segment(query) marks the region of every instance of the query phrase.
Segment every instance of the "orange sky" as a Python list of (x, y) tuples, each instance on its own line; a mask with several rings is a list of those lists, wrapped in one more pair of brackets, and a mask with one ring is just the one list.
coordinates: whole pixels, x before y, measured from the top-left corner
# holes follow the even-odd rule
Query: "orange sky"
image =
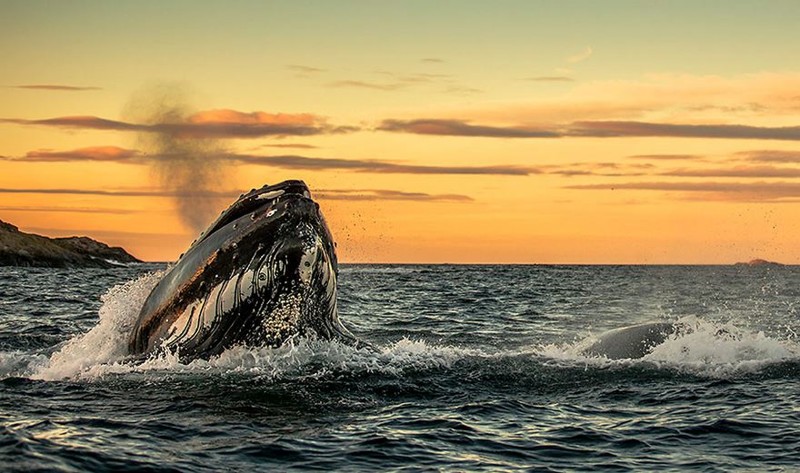
[(796, 34), (797, 2), (773, 2), (767, 10), (757, 2), (531, 2), (339, 2), (242, 2), (232, 9), (221, 2), (171, 2), (166, 5), (86, 1), (61, 6), (8, 1), (0, 45), (6, 71), (0, 89), (0, 217), (28, 231), (54, 236), (84, 234), (126, 248), (141, 259), (174, 260), (210, 220), (245, 190), (290, 178), (305, 180), (323, 207), (343, 262), (727, 264), (758, 257), (799, 265), (800, 213), (800, 41)]

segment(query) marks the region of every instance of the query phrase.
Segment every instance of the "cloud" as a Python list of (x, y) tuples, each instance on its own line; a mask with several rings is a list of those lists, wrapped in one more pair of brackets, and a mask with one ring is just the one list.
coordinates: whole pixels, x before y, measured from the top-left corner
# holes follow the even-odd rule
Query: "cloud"
[(375, 71), (379, 74), (391, 77), (395, 81), (403, 83), (428, 83), (441, 82), (452, 83), (453, 81), (451, 74), (431, 73), (415, 73), (407, 74), (388, 71)]
[(382, 121), (377, 130), (384, 131), (409, 133), (427, 135), (460, 136), (509, 138), (551, 138), (561, 136), (557, 133), (547, 130), (522, 127), (503, 127), (483, 125), (472, 125), (465, 121), (457, 120), (429, 119), (403, 120), (388, 119)]
[(33, 120), (9, 118), (0, 119), (0, 123), (7, 123), (23, 125), (33, 125), (85, 129), (108, 130), (131, 131), (143, 131), (149, 126), (145, 125), (138, 125), (91, 116), (65, 116), (46, 119)]
[(447, 87), (442, 92), (450, 94), (464, 95), (479, 94), (484, 92), (483, 90), (471, 87), (465, 86), (456, 85), (452, 85)]
[(314, 145), (299, 143), (279, 143), (275, 144), (266, 144), (259, 147), (260, 148), (285, 148), (306, 149), (318, 149), (319, 147)]
[(665, 137), (778, 140), (796, 141), (800, 139), (800, 126), (782, 127), (762, 127), (734, 124), (678, 124), (629, 121), (587, 121), (575, 122), (567, 126), (553, 126), (549, 128), (537, 128), (518, 125), (514, 126), (473, 125), (466, 121), (453, 119), (426, 119), (404, 120), (388, 119), (382, 121), (376, 130), (430, 135), (511, 138), (543, 138), (566, 137), (618, 138), (629, 137)]
[(429, 57), (431, 58), (425, 58), (421, 59), (421, 62), (431, 64), (441, 64), (446, 62), (443, 59), (439, 58)]
[(537, 76), (535, 77), (531, 77), (523, 79), (527, 81), (544, 82), (573, 82), (574, 80), (573, 78), (566, 76)]
[(542, 172), (569, 177), (581, 176), (628, 177), (641, 176), (651, 173), (643, 171), (648, 171), (654, 167), (652, 164), (645, 163), (641, 164), (624, 164), (613, 162), (585, 162), (583, 163), (574, 163), (563, 165), (544, 166), (539, 168)]
[(800, 169), (794, 168), (781, 168), (770, 166), (737, 166), (739, 167), (715, 169), (681, 169), (664, 172), (660, 174), (666, 176), (691, 177), (727, 177), (750, 178), (796, 178), (800, 177)]
[(210, 191), (188, 192), (142, 189), (105, 190), (99, 189), (77, 189), (55, 188), (42, 189), (40, 188), (0, 188), (0, 194), (44, 194), (67, 195), (84, 195), (118, 197), (179, 197), (202, 198), (225, 198), (236, 197), (241, 193), (234, 191)]
[(373, 201), (395, 200), (406, 201), (429, 201), (452, 202), (470, 202), (475, 200), (468, 196), (457, 194), (431, 194), (419, 192), (413, 192), (390, 190), (362, 189), (354, 190), (320, 190), (314, 192), (315, 197), (325, 200)]
[[(262, 155), (227, 153), (222, 153), (212, 158), (222, 163), (234, 163), (252, 165), (270, 166), (289, 169), (324, 170), (347, 170), (370, 173), (415, 174), (482, 175), (523, 176), (539, 173), (536, 168), (508, 165), (478, 166), (442, 166), (405, 164), (388, 161), (309, 157), (296, 155)], [(20, 158), (0, 158), (13, 161), (38, 163), (51, 162), (111, 162), (131, 164), (147, 164), (155, 162), (181, 161), (185, 159), (184, 154), (143, 154), (136, 150), (121, 148), (113, 146), (99, 146), (66, 151), (39, 150), (30, 152)]]
[(782, 127), (762, 127), (734, 124), (679, 124), (653, 123), (633, 121), (583, 121), (573, 123), (570, 128), (565, 134), (572, 136), (601, 137), (668, 137), (701, 138), (750, 139), (773, 140), (800, 140), (800, 126)]
[(336, 88), (361, 88), (385, 91), (394, 91), (408, 86), (408, 84), (398, 83), (383, 83), (353, 80), (341, 80), (328, 83), (326, 86)]
[(102, 214), (119, 214), (121, 215), (139, 213), (144, 212), (140, 210), (121, 209), (93, 208), (81, 207), (77, 208), (61, 207), (32, 207), (28, 206), (24, 207), (4, 206), (0, 206), (0, 211), (23, 212), (35, 212), (58, 213), (79, 213)]
[(273, 166), (291, 169), (337, 170), (351, 170), (359, 172), (376, 173), (419, 174), (483, 175), (524, 176), (540, 172), (534, 168), (506, 165), (484, 166), (437, 166), (404, 164), (385, 161), (306, 157), (294, 155), (270, 156), (231, 154), (227, 158), (244, 164)]
[(114, 146), (100, 146), (96, 147), (89, 147), (66, 151), (40, 150), (33, 151), (26, 153), (25, 158), (17, 158), (16, 161), (33, 162), (31, 161), (46, 162), (90, 161), (111, 162), (118, 162), (141, 163), (143, 156), (136, 150), (122, 148)]
[(340, 80), (327, 83), (327, 87), (340, 88), (357, 88), (389, 92), (401, 90), (419, 86), (427, 86), (431, 87), (440, 86), (442, 87), (439, 92), (464, 95), (469, 94), (482, 93), (482, 90), (460, 84), (451, 74), (431, 73), (400, 73), (382, 70), (384, 71), (374, 71), (379, 74), (388, 78), (384, 81), (356, 80)]
[(102, 90), (102, 87), (88, 86), (72, 86), (68, 85), (46, 84), (34, 84), (30, 85), (22, 85), (8, 86), (8, 87), (20, 89), (39, 90), (62, 91), (89, 91)]
[[(173, 197), (177, 195), (195, 198), (217, 198), (224, 197), (232, 199), (241, 195), (243, 191), (232, 190), (219, 192), (209, 191), (190, 193), (148, 189), (125, 189), (121, 190), (79, 189), (0, 188), (0, 194), (44, 194), (67, 195), (86, 195), (116, 197)], [(458, 194), (430, 194), (426, 193), (380, 189), (321, 189), (313, 192), (315, 197), (322, 200), (372, 201), (381, 200), (464, 202), (473, 201), (471, 197)], [(113, 209), (86, 209), (85, 211), (101, 213), (118, 213)], [(82, 211), (79, 209), (68, 209), (51, 208), (41, 211)], [(135, 212), (122, 210), (119, 213)]]
[(736, 153), (737, 156), (743, 157), (747, 160), (757, 162), (788, 163), (800, 163), (800, 151), (786, 150), (752, 150)]
[(271, 114), (264, 112), (240, 112), (232, 110), (222, 109), (198, 112), (176, 121), (167, 121), (149, 124), (124, 122), (91, 116), (69, 116), (35, 120), (11, 118), (0, 119), (0, 123), (6, 123), (64, 128), (125, 131), (167, 134), (183, 138), (254, 138), (268, 136), (303, 136), (344, 133), (356, 131), (354, 127), (330, 126), (325, 119), (311, 114)]
[(289, 69), (299, 74), (297, 75), (309, 75), (322, 73), (328, 71), (325, 69), (303, 65), (292, 64), (285, 66)]
[(592, 55), (593, 51), (591, 47), (586, 47), (585, 49), (575, 54), (569, 56), (565, 59), (568, 63), (572, 63), (572, 64), (581, 62), (587, 59)]
[(631, 182), (627, 183), (590, 184), (566, 186), (567, 189), (591, 190), (634, 190), (680, 192), (700, 194), (699, 198), (705, 200), (760, 201), (776, 201), (800, 197), (800, 183), (786, 182), (723, 183), (719, 182)]
[(633, 159), (650, 160), (663, 161), (686, 160), (698, 160), (704, 158), (700, 155), (682, 154), (642, 154), (640, 155), (632, 155), (627, 157)]

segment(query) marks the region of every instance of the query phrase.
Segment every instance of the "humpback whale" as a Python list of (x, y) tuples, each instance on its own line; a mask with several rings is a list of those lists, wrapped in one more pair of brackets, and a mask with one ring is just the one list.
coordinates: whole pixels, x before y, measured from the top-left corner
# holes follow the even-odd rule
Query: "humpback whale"
[(641, 358), (648, 354), (657, 346), (663, 343), (672, 335), (686, 330), (685, 326), (679, 323), (659, 322), (653, 322), (610, 330), (601, 335), (599, 339), (581, 352), (585, 356), (605, 357), (611, 359), (632, 359)]
[(339, 320), (337, 308), (337, 282), (338, 266), (333, 239), (319, 208), (303, 181), (291, 180), (253, 190), (243, 195), (213, 222), (166, 273), (149, 294), (132, 329), (128, 346), (131, 355), (148, 355), (161, 350), (174, 353), (183, 361), (214, 356), (233, 346), (277, 347), (294, 336), (338, 340), (355, 345), (355, 339)]

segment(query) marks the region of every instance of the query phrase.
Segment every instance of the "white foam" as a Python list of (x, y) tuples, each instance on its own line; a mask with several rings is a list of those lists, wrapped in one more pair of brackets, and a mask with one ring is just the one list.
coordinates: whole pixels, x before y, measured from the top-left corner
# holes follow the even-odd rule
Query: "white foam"
[(138, 364), (125, 361), (129, 335), (145, 299), (163, 273), (153, 273), (110, 289), (102, 298), (98, 324), (86, 333), (74, 337), (49, 357), (41, 354), (17, 352), (0, 353), (0, 377), (21, 376), (44, 380), (73, 379), (95, 379), (106, 375), (136, 372), (235, 372), (252, 373), (272, 379), (316, 377), (332, 373), (380, 373), (390, 375), (400, 375), (408, 371), (447, 368), (457, 361), (466, 358), (498, 359), (521, 356), (540, 358), (544, 364), (595, 366), (601, 368), (645, 364), (671, 370), (686, 370), (696, 374), (714, 376), (730, 376), (746, 371), (756, 371), (768, 365), (788, 360), (800, 360), (800, 346), (790, 338), (785, 340), (768, 336), (760, 331), (748, 331), (729, 324), (721, 324), (688, 317), (676, 321), (689, 328), (672, 336), (640, 360), (611, 360), (583, 355), (583, 350), (597, 340), (592, 336), (569, 343), (540, 346), (523, 351), (500, 350), (489, 352), (404, 339), (382, 347), (358, 348), (334, 342), (296, 339), (279, 348), (233, 348), (210, 360), (198, 360), (183, 365), (174, 354), (161, 354)]
[(75, 377), (98, 365), (116, 363), (126, 355), (128, 337), (144, 301), (163, 273), (158, 272), (145, 275), (135, 280), (114, 287), (101, 297), (103, 303), (99, 312), (100, 319), (97, 325), (86, 333), (72, 338), (59, 350), (52, 355), (46, 365), (38, 368), (31, 377), (35, 379), (51, 380)]
[(681, 320), (691, 328), (685, 332), (674, 335), (656, 347), (643, 360), (671, 366), (677, 366), (687, 369), (699, 370), (711, 374), (718, 373), (722, 375), (732, 371), (752, 371), (757, 370), (766, 364), (775, 363), (798, 358), (800, 351), (794, 342), (787, 340), (780, 340), (768, 337), (763, 331), (747, 331), (730, 324), (718, 324), (693, 318)]
[[(234, 347), (209, 360), (195, 360), (187, 364), (181, 363), (175, 354), (163, 353), (138, 364), (125, 363), (120, 360), (110, 362), (69, 364), (67, 371), (62, 367), (58, 370), (46, 369), (44, 374), (58, 373), (54, 378), (62, 378), (69, 373), (71, 378), (89, 380), (115, 374), (155, 372), (186, 373), (246, 373), (268, 379), (281, 379), (292, 378), (299, 379), (316, 378), (335, 373), (359, 374), (378, 373), (399, 376), (406, 372), (450, 367), (455, 361), (471, 355), (472, 351), (452, 347), (428, 345), (424, 342), (404, 339), (379, 349), (364, 347), (358, 348), (332, 341), (296, 339), (278, 348), (256, 348)], [(45, 379), (54, 379), (39, 372), (38, 377)]]
[(727, 377), (760, 370), (769, 365), (792, 360), (800, 360), (800, 347), (795, 341), (778, 339), (767, 336), (763, 331), (749, 331), (728, 323), (724, 324), (703, 320), (690, 316), (675, 321), (683, 327), (641, 359), (610, 360), (604, 357), (583, 355), (583, 351), (599, 339), (595, 336), (590, 336), (572, 343), (546, 345), (539, 348), (538, 353), (553, 360), (601, 367), (626, 366), (641, 364), (654, 365), (661, 368), (688, 372), (702, 376)]
[(322, 376), (330, 372), (364, 373), (378, 372), (397, 376), (408, 370), (432, 369), (450, 366), (453, 362), (477, 352), (454, 347), (430, 345), (424, 342), (404, 339), (383, 347), (354, 347), (336, 342), (298, 339), (292, 340), (278, 348), (233, 348), (210, 360), (196, 360), (186, 364), (181, 363), (175, 354), (163, 353), (139, 363), (126, 361), (128, 338), (144, 301), (164, 272), (146, 275), (124, 284), (113, 287), (103, 297), (97, 325), (86, 333), (74, 337), (49, 357), (22, 352), (0, 353), (0, 377), (21, 376), (44, 380), (77, 379), (91, 380), (108, 375), (138, 372), (247, 372), (270, 378)]

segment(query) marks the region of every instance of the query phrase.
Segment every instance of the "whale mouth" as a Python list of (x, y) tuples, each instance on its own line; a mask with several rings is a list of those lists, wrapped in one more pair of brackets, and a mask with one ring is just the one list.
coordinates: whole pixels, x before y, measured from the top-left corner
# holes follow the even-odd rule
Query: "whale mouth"
[(261, 188), (244, 194), (218, 217), (164, 276), (145, 301), (129, 344), (133, 354), (151, 352), (159, 347), (179, 352), (184, 359), (209, 357), (237, 344), (253, 346), (277, 346), (295, 335), (356, 341), (338, 319), (336, 288), (338, 266), (333, 239), (317, 204), (302, 181), (295, 180)]

